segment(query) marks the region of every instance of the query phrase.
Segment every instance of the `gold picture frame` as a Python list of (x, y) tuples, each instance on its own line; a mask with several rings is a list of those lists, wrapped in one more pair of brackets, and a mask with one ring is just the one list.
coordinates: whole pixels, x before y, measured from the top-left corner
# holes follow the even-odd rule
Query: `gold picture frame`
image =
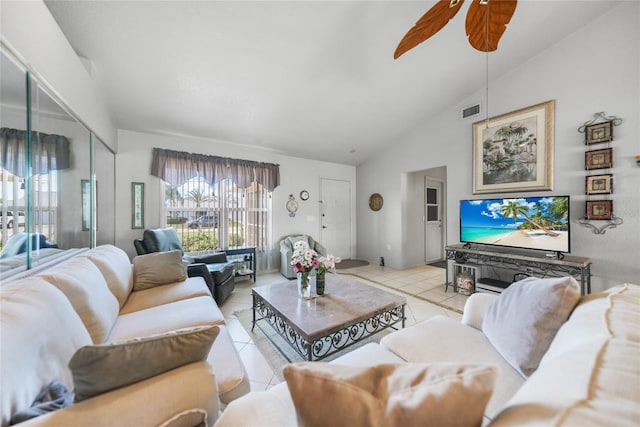
[(539, 104), (473, 123), (473, 194), (553, 190), (553, 155), (555, 99)]
[(613, 174), (604, 174), (600, 175), (595, 175), (587, 176), (585, 180), (585, 192), (587, 195), (600, 194), (611, 194), (613, 186)]

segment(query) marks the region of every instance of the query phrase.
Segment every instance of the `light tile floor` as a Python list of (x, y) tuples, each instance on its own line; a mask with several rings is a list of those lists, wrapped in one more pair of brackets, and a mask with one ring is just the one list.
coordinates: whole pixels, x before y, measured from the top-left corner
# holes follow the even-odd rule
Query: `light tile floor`
[[(455, 299), (452, 304), (463, 304), (461, 296), (452, 292), (444, 293), (444, 270), (428, 266), (405, 270), (395, 270), (388, 267), (368, 266), (339, 271), (343, 274), (353, 274), (365, 279), (374, 280), (385, 285), (367, 281), (370, 285), (405, 296), (407, 300), (407, 326), (437, 315), (444, 315), (459, 320), (462, 315), (419, 298), (423, 292), (430, 292), (434, 294), (434, 298), (442, 298), (441, 301)], [(257, 280), (255, 284), (250, 280), (238, 280), (233, 293), (220, 308), (224, 316), (233, 340), (247, 371), (250, 381), (252, 391), (264, 391), (279, 382), (271, 367), (253, 342), (251, 336), (242, 326), (234, 313), (252, 307), (251, 289), (255, 286), (263, 286), (287, 280), (279, 273), (269, 273), (256, 276)]]

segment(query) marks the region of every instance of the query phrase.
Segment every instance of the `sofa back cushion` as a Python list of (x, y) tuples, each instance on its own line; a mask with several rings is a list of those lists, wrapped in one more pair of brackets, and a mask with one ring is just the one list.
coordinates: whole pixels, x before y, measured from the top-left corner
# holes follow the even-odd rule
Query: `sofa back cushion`
[(92, 249), (83, 255), (92, 261), (98, 268), (102, 274), (110, 290), (118, 301), (120, 309), (124, 305), (133, 289), (133, 271), (131, 263), (127, 254), (122, 250), (112, 245), (103, 245)]
[(168, 228), (156, 229), (148, 229), (144, 231), (143, 236), (144, 244), (148, 252), (164, 252), (179, 249), (183, 254), (183, 249), (179, 238), (176, 229), (172, 227), (166, 227)]
[(6, 426), (15, 412), (29, 408), (40, 391), (54, 381), (62, 382), (69, 390), (73, 385), (72, 376), (67, 364), (78, 348), (92, 343), (88, 331), (64, 294), (49, 283), (40, 278), (29, 278), (3, 284), (0, 290), (0, 331), (0, 379), (1, 425)]
[(565, 322), (580, 299), (580, 287), (574, 278), (568, 277), (538, 279), (534, 277), (530, 277), (509, 286), (489, 307), (483, 321), (482, 330), (496, 350), (517, 370), (526, 378), (536, 370), (541, 359), (549, 347), (558, 330)]
[(612, 288), (607, 291), (583, 297), (569, 319), (560, 329), (537, 370), (507, 404), (491, 426), (537, 426), (541, 425), (594, 426), (638, 426), (640, 421), (640, 331), (640, 286), (627, 284)]
[(100, 271), (93, 262), (86, 258), (77, 257), (60, 264), (38, 276), (60, 289), (67, 297), (87, 329), (94, 343), (103, 343), (117, 318), (119, 310), (119, 303), (108, 287)]

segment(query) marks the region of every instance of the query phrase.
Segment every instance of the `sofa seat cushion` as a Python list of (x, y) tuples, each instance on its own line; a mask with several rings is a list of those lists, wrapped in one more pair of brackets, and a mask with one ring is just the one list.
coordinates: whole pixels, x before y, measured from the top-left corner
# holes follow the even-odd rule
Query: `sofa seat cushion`
[(406, 361), (426, 363), (449, 362), (471, 364), (493, 364), (499, 366), (500, 374), (496, 382), (493, 394), (486, 408), (485, 413), (488, 418), (493, 418), (513, 395), (523, 384), (524, 380), (518, 372), (496, 351), (482, 332), (445, 316), (436, 316), (417, 324), (392, 333), (382, 338), (381, 344), (388, 349)]
[[(215, 427), (260, 426), (297, 426), (295, 407), (291, 398), (286, 382), (281, 382), (265, 392), (252, 392), (240, 398), (229, 403)], [(376, 343), (368, 343), (335, 359), (329, 363), (353, 366), (371, 366), (381, 363), (401, 363), (403, 359)], [(214, 345), (214, 350), (222, 335), (222, 332)]]
[(575, 425), (584, 426), (614, 425), (619, 426), (640, 426), (640, 342), (637, 335), (640, 328), (640, 285), (622, 285), (603, 292), (583, 297), (569, 319), (559, 330), (547, 353), (541, 361), (538, 369), (508, 403), (492, 425), (499, 426)]
[(133, 275), (131, 263), (128, 256), (123, 250), (111, 245), (104, 245), (93, 248), (80, 256), (90, 259), (98, 268), (102, 274), (109, 288), (118, 301), (121, 309), (123, 307), (133, 288)]
[(242, 361), (236, 349), (227, 327), (223, 325), (219, 325), (220, 333), (215, 341), (207, 358), (207, 362), (211, 365), (215, 374), (218, 387), (219, 398), (222, 403), (227, 404), (236, 399), (246, 394), (250, 391), (250, 385), (249, 378)]
[(213, 263), (211, 264), (206, 264), (207, 268), (212, 275), (214, 279), (216, 284), (220, 284), (224, 282), (228, 279), (233, 275), (233, 263)]
[(57, 380), (71, 390), (73, 386), (72, 375), (66, 364), (78, 348), (92, 344), (90, 335), (68, 299), (62, 292), (41, 278), (27, 278), (2, 285), (0, 296), (2, 311), (0, 318), (0, 385), (1, 425), (8, 425), (12, 415), (18, 411), (28, 409), (40, 391), (53, 382)]
[(81, 257), (77, 257), (66, 261), (43, 273), (39, 276), (61, 290), (67, 297), (85, 325), (95, 344), (102, 343), (108, 335), (118, 316), (119, 308), (118, 300), (111, 292), (101, 272), (91, 260)]
[(382, 363), (399, 363), (404, 361), (404, 360), (386, 348), (377, 343), (369, 343), (352, 351), (350, 351), (331, 361), (333, 363), (348, 366), (371, 366)]
[(210, 296), (201, 296), (162, 305), (121, 315), (114, 326), (106, 342), (120, 341), (164, 333), (177, 329), (209, 325), (219, 325), (224, 323), (224, 317)]
[(217, 421), (214, 427), (235, 427), (244, 426), (277, 427), (293, 427), (298, 425), (295, 407), (291, 398), (286, 382), (278, 384), (266, 391), (251, 392), (241, 398), (229, 403)]
[(191, 298), (203, 296), (212, 296), (202, 277), (192, 277), (184, 281), (153, 288), (132, 292), (127, 301), (120, 311), (120, 315), (142, 310), (157, 306)]

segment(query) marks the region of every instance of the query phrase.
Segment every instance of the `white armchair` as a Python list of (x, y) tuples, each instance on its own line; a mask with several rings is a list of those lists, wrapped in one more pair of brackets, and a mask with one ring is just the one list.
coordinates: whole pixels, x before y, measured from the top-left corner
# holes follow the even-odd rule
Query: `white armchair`
[(287, 278), (290, 279), (296, 278), (296, 274), (293, 270), (293, 268), (290, 264), (293, 251), (293, 247), (294, 243), (301, 240), (307, 242), (310, 248), (316, 251), (320, 255), (327, 255), (326, 248), (309, 236), (305, 235), (290, 235), (283, 238), (280, 242), (281, 268), (281, 274)]

